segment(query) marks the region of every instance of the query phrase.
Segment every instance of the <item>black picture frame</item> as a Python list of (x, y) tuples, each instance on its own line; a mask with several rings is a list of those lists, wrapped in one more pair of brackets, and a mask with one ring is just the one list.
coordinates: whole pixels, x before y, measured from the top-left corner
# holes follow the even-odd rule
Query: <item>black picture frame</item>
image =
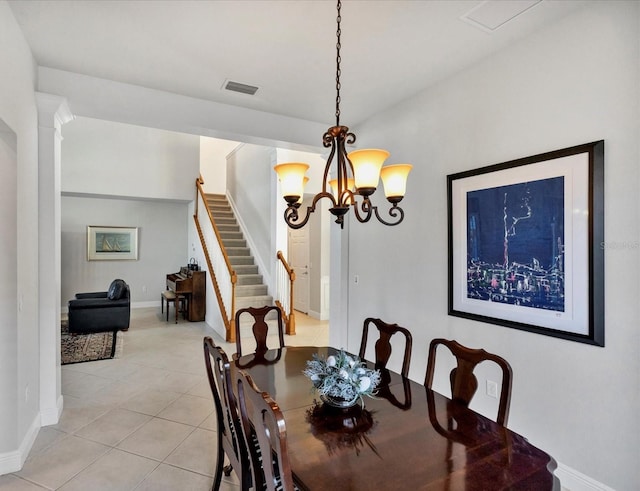
[(604, 141), (601, 140), (463, 172), (447, 175), (448, 223), (448, 311), (450, 315), (597, 346), (604, 346)]

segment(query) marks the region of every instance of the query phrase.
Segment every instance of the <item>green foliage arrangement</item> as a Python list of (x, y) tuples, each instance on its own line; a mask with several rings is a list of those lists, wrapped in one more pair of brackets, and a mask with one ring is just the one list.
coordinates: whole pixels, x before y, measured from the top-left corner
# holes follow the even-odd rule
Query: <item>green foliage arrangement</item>
[(381, 378), (379, 370), (374, 370), (367, 368), (366, 364), (357, 357), (350, 356), (342, 350), (335, 355), (324, 358), (315, 353), (312, 360), (307, 361), (307, 366), (303, 373), (311, 380), (316, 391), (322, 396), (349, 401), (355, 401), (363, 396), (374, 396)]

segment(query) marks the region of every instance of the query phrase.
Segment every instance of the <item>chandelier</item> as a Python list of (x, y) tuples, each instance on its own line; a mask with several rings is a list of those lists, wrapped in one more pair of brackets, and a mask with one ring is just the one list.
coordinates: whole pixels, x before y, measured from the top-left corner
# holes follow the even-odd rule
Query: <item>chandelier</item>
[[(348, 127), (340, 125), (341, 28), (341, 0), (337, 1), (336, 85), (336, 125), (328, 129), (323, 136), (323, 146), (331, 149), (325, 166), (321, 192), (315, 195), (304, 216), (299, 213), (304, 193), (304, 186), (309, 179), (305, 174), (309, 167), (307, 163), (293, 162), (277, 164), (274, 168), (278, 175), (282, 194), (287, 204), (284, 216), (285, 221), (290, 228), (299, 229), (307, 223), (319, 200), (326, 198), (333, 204), (329, 210), (335, 217), (335, 221), (343, 228), (345, 216), (352, 206), (357, 220), (362, 223), (368, 222), (373, 215), (382, 223), (390, 226), (399, 224), (404, 219), (404, 211), (398, 205), (405, 193), (407, 177), (413, 165), (408, 164), (382, 165), (390, 154), (386, 150), (376, 149), (361, 149), (346, 153), (345, 144), (352, 145), (356, 139), (355, 134), (350, 132)], [(385, 220), (380, 214), (377, 207), (371, 203), (370, 197), (376, 190), (380, 179), (382, 179), (385, 195), (391, 206), (388, 211), (389, 218)], [(331, 180), (331, 167), (335, 162), (335, 171)], [(361, 200), (355, 198), (359, 196)]]

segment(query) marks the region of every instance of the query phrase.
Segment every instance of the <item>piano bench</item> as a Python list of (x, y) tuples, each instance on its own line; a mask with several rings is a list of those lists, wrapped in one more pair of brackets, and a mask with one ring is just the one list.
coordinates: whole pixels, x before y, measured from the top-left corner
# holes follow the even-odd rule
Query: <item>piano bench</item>
[(175, 314), (175, 323), (179, 322), (178, 321), (178, 315), (181, 310), (184, 316), (187, 310), (187, 306), (186, 304), (187, 300), (185, 296), (180, 294), (176, 295), (176, 293), (170, 290), (166, 290), (161, 292), (161, 312), (164, 312), (164, 307), (165, 301), (167, 310), (166, 315), (166, 319), (168, 323), (169, 317), (169, 304), (172, 303), (174, 304)]

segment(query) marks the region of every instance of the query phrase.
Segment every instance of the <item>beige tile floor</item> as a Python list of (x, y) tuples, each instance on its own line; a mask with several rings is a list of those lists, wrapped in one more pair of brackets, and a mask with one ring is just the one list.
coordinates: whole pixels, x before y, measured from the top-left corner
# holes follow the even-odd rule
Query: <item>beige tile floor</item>
[[(64, 398), (64, 408), (59, 424), (41, 429), (24, 467), (18, 472), (0, 477), (0, 491), (77, 490), (106, 491), (203, 491), (211, 489), (215, 469), (216, 429), (213, 402), (205, 372), (202, 344), (202, 337), (211, 333), (204, 323), (192, 323), (185, 321), (166, 323), (158, 308), (132, 309), (131, 329), (123, 334), (123, 349), (116, 359), (62, 366), (62, 391)], [(286, 345), (326, 345), (328, 341), (328, 325), (296, 312), (297, 335), (284, 337)], [(238, 481), (233, 472), (228, 478), (224, 477), (221, 490), (239, 490)], [(243, 352), (252, 350), (250, 329), (242, 326)], [(229, 356), (236, 351), (234, 346), (214, 335), (215, 341), (223, 347)]]

